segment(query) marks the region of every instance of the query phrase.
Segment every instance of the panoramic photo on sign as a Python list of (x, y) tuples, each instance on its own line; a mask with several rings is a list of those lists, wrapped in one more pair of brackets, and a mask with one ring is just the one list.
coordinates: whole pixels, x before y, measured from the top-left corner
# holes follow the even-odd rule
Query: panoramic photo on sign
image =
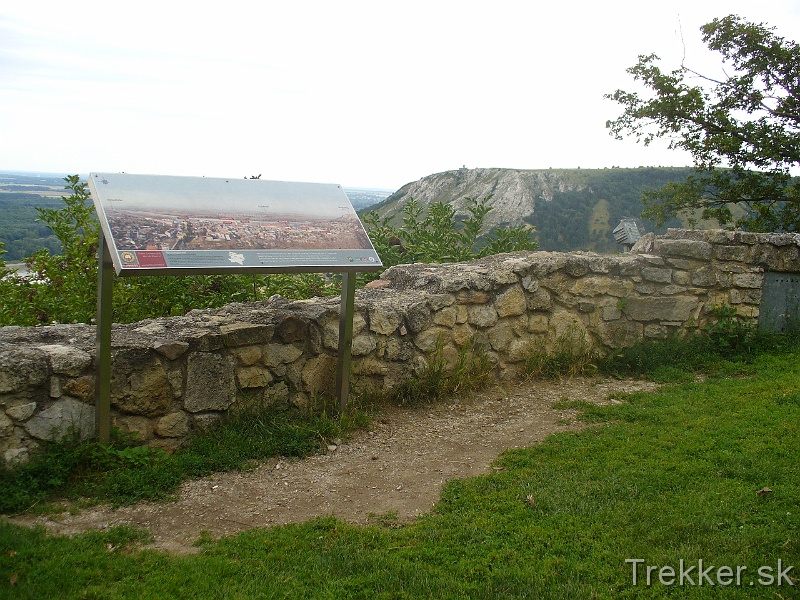
[(363, 271), (374, 270), (382, 264), (364, 228), (340, 185), (243, 179), (92, 173), (89, 178), (89, 186), (116, 272), (134, 273), (197, 269), (218, 271), (237, 270), (276, 270)]

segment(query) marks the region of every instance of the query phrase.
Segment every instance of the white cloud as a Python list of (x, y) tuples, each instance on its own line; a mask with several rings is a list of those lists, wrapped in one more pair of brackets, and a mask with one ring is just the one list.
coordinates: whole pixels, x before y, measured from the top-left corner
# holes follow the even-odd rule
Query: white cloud
[(114, 171), (184, 175), (239, 176), (262, 173), (264, 178), (394, 187), (438, 171), (467, 165), (530, 168), (688, 163), (678, 153), (610, 139), (603, 124), (619, 112), (602, 94), (634, 85), (625, 71), (641, 53), (658, 52), (666, 66), (677, 65), (685, 49), (688, 62), (712, 69), (718, 66), (700, 41), (699, 25), (730, 13), (777, 25), (780, 33), (790, 38), (800, 19), (793, 3), (693, 2), (505, 2), (501, 0), (398, 2), (174, 2), (48, 2), (9, 0), (0, 11), (0, 127), (5, 141), (0, 149), (0, 168), (65, 172)]

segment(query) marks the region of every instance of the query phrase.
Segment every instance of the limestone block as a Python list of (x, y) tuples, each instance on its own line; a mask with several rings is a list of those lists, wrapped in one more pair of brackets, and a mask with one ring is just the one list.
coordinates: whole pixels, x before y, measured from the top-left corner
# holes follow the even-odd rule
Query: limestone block
[(520, 362), (526, 359), (532, 350), (534, 342), (528, 338), (516, 338), (511, 340), (506, 350), (506, 360), (511, 363)]
[(655, 294), (660, 291), (660, 287), (658, 285), (651, 283), (643, 283), (635, 286), (635, 290), (638, 294), (647, 295), (651, 295)]
[(164, 367), (158, 357), (148, 351), (119, 351), (112, 362), (111, 389), (111, 404), (125, 413), (153, 416), (165, 413), (173, 396), (172, 389)]
[(367, 357), (353, 361), (353, 374), (366, 376), (375, 375), (385, 375), (389, 369), (389, 365), (384, 361), (371, 357)]
[(87, 375), (79, 377), (67, 379), (61, 386), (62, 392), (67, 395), (78, 398), (85, 401), (89, 401), (94, 398), (95, 386), (95, 377)]
[(667, 338), (668, 334), (668, 328), (660, 324), (649, 324), (644, 326), (644, 337), (652, 339), (663, 339)]
[(429, 297), (429, 301), (431, 310), (438, 311), (446, 307), (452, 306), (456, 302), (454, 294), (434, 294)]
[(737, 287), (744, 288), (762, 288), (764, 277), (762, 273), (742, 273), (740, 274), (733, 274), (732, 277), (733, 284)]
[(352, 340), (351, 350), (352, 356), (363, 356), (368, 354), (375, 350), (377, 346), (377, 342), (374, 336), (365, 334), (360, 335), (356, 335)]
[(687, 271), (691, 271), (697, 267), (697, 263), (686, 259), (674, 258), (670, 258), (666, 260), (667, 264), (677, 269)]
[(157, 423), (155, 429), (155, 433), (161, 437), (174, 438), (184, 438), (190, 431), (190, 416), (186, 413), (182, 411), (178, 411), (164, 416)]
[(625, 311), (629, 318), (636, 321), (685, 321), (691, 318), (692, 314), (699, 306), (698, 298), (671, 296), (669, 297), (655, 297), (633, 298), (628, 299)]
[(192, 428), (198, 431), (206, 432), (216, 427), (219, 423), (221, 419), (221, 415), (218, 413), (202, 413), (193, 415), (192, 422)]
[(674, 284), (682, 286), (687, 286), (691, 284), (691, 274), (687, 271), (681, 270), (673, 271), (673, 280)]
[(434, 324), (450, 328), (456, 324), (458, 315), (458, 307), (454, 306), (450, 306), (434, 312), (433, 319)]
[(46, 355), (38, 350), (21, 347), (4, 347), (0, 352), (0, 394), (7, 393), (13, 393), (25, 390), (26, 388), (39, 386), (46, 381), (48, 373)]
[(604, 346), (614, 348), (621, 348), (631, 346), (641, 340), (643, 335), (643, 325), (640, 323), (622, 320), (603, 322), (598, 326), (597, 331), (599, 340)]
[(588, 261), (588, 265), (590, 272), (594, 273), (603, 274), (608, 274), (611, 269), (611, 258), (604, 256), (591, 256)]
[(264, 394), (264, 399), (267, 405), (283, 405), (288, 403), (290, 395), (289, 388), (285, 382), (278, 382), (278, 383), (267, 388)]
[(622, 317), (622, 313), (620, 309), (616, 306), (604, 306), (602, 312), (602, 319), (605, 321), (611, 321), (616, 320)]
[(5, 413), (12, 419), (15, 421), (23, 421), (29, 418), (35, 413), (37, 406), (35, 402), (25, 402), (17, 404), (9, 406), (5, 409)]
[[(279, 323), (275, 332), (282, 342), (289, 344), (298, 341), (303, 341), (307, 338), (308, 334), (309, 323), (306, 321), (294, 315), (290, 315)], [(269, 339), (263, 340), (267, 342), (271, 341), (271, 335)]]
[(11, 419), (2, 412), (0, 412), (0, 438), (10, 436), (14, 429), (14, 425)]
[(454, 372), (459, 360), (459, 351), (454, 345), (448, 344), (442, 348), (441, 356), (444, 363), (444, 371), (449, 374)]
[[(286, 345), (282, 344), (272, 343), (266, 346), (263, 358), (263, 362), (268, 366), (277, 366), (281, 364), (291, 363), (298, 359), (304, 353), (301, 349), (291, 344)], [(337, 332), (337, 348), (338, 346), (338, 330)]]
[(434, 350), (438, 343), (444, 344), (449, 343), (452, 339), (451, 330), (440, 327), (433, 327), (421, 332), (415, 337), (415, 343), (418, 348), (424, 352), (430, 352)]
[(79, 433), (81, 438), (87, 438), (93, 435), (95, 430), (95, 407), (75, 399), (65, 397), (29, 419), (24, 425), (25, 430), (34, 438), (45, 440), (60, 439), (72, 431)]
[(513, 332), (518, 336), (525, 336), (528, 332), (528, 314), (523, 314), (516, 317), (506, 318), (511, 325)]
[(760, 310), (759, 306), (745, 305), (738, 305), (737, 308), (737, 314), (741, 317), (749, 319), (757, 319), (760, 314)]
[(334, 350), (338, 350), (339, 336), (339, 321), (338, 320), (330, 320), (325, 323), (323, 327), (322, 338), (322, 347)]
[(182, 396), (184, 384), (184, 377), (182, 368), (172, 368), (167, 370), (167, 377), (173, 392), (173, 397), (178, 398)]
[(431, 311), (425, 302), (418, 302), (410, 305), (406, 311), (406, 323), (410, 332), (414, 333), (418, 333), (429, 327), (432, 321)]
[(323, 334), (323, 328), (313, 323), (309, 325), (308, 349), (311, 354), (318, 354), (322, 352), (324, 347)]
[(583, 323), (578, 316), (566, 310), (556, 310), (551, 316), (549, 324), (555, 334), (554, 338), (565, 336), (570, 337), (574, 339), (582, 337), (589, 338), (588, 333)]
[(544, 289), (540, 288), (535, 292), (527, 295), (527, 310), (531, 311), (540, 310), (549, 310), (553, 307), (553, 302), (549, 292)]
[(259, 366), (248, 366), (244, 367), (239, 367), (236, 371), (236, 379), (238, 387), (242, 389), (264, 387), (271, 383), (273, 379), (271, 373), (266, 368)]
[(517, 286), (513, 286), (504, 292), (498, 295), (495, 301), (495, 307), (500, 318), (519, 315), (525, 313), (527, 308), (525, 294), (521, 287)]
[(453, 341), (457, 346), (462, 347), (471, 341), (475, 335), (475, 332), (472, 327), (467, 324), (458, 324), (451, 331), (451, 336)]
[(382, 351), (382, 355), (386, 360), (395, 361), (401, 361), (408, 360), (414, 353), (413, 343), (402, 341), (396, 338), (389, 338), (382, 341), (376, 350)]
[(682, 239), (676, 240), (656, 239), (653, 248), (653, 253), (662, 256), (672, 256), (687, 257), (702, 260), (711, 260), (713, 253), (713, 245), (707, 242)]
[(158, 341), (153, 346), (154, 350), (169, 360), (175, 360), (184, 354), (188, 350), (189, 346), (188, 342), (178, 341)]
[(743, 290), (735, 289), (731, 289), (729, 295), (731, 305), (732, 304), (760, 304), (762, 293), (762, 289), (749, 289)]
[(353, 336), (358, 335), (366, 330), (367, 324), (366, 317), (362, 313), (356, 312), (353, 317)]
[(648, 267), (644, 267), (641, 271), (642, 276), (645, 280), (657, 283), (672, 283), (672, 270), (666, 268)]
[(131, 434), (136, 434), (139, 439), (144, 440), (148, 440), (152, 437), (151, 424), (150, 419), (141, 416), (129, 415), (117, 415), (112, 420), (113, 425)]
[(717, 259), (723, 261), (735, 261), (742, 262), (747, 259), (748, 248), (741, 246), (715, 246), (714, 251)]
[(564, 271), (572, 277), (582, 277), (588, 274), (589, 270), (586, 258), (582, 256), (578, 256), (573, 254), (567, 256), (566, 263), (564, 266)]
[(638, 257), (646, 263), (652, 266), (662, 266), (665, 264), (665, 260), (660, 256), (649, 254), (640, 254)]
[(48, 357), (51, 368), (54, 373), (72, 376), (78, 376), (91, 364), (92, 360), (90, 355), (86, 352), (77, 348), (60, 345), (45, 345), (39, 347)]
[(529, 275), (522, 278), (521, 283), (525, 291), (533, 293), (539, 289), (539, 280)]
[(531, 333), (546, 333), (549, 329), (549, 319), (548, 315), (540, 314), (529, 315), (528, 322), (528, 331)]
[(253, 345), (254, 346), (243, 346), (232, 351), (233, 356), (236, 358), (238, 363), (244, 366), (250, 366), (256, 364), (262, 357), (261, 347)]
[(4, 463), (9, 466), (21, 465), (28, 462), (29, 458), (29, 452), (28, 448), (22, 447), (14, 448), (6, 450), (3, 454)]
[(482, 291), (467, 290), (458, 293), (456, 299), (459, 304), (484, 304), (490, 301), (492, 297), (487, 293)]
[(665, 285), (660, 290), (661, 295), (669, 295), (682, 294), (687, 292), (688, 288), (684, 286), (676, 285)]
[(758, 243), (758, 234), (753, 232), (735, 231), (733, 234), (733, 242), (749, 245), (753, 245)]
[(302, 371), (305, 365), (305, 361), (301, 359), (285, 366), (284, 378), (297, 388), (300, 388), (302, 383)]
[(207, 332), (198, 339), (197, 350), (204, 352), (211, 352), (222, 349), (224, 346), (223, 338), (221, 334), (213, 332)]
[(512, 324), (507, 320), (503, 320), (498, 322), (495, 326), (488, 330), (487, 335), (490, 344), (493, 350), (500, 352), (504, 351), (515, 337)]
[(696, 286), (707, 287), (714, 285), (717, 281), (716, 270), (712, 267), (707, 265), (697, 269), (692, 273), (691, 280), (692, 284)]
[(468, 306), (468, 323), (469, 323), (478, 327), (491, 327), (497, 322), (498, 318), (497, 310), (492, 305), (479, 304)]
[(232, 357), (208, 353), (194, 353), (189, 356), (187, 364), (187, 370), (186, 389), (184, 395), (184, 409), (190, 412), (200, 412), (212, 410), (226, 410), (234, 400), (236, 391), (234, 372), (234, 361)]
[(370, 330), (379, 334), (388, 335), (394, 332), (400, 325), (402, 321), (402, 317), (393, 307), (379, 304), (370, 309), (368, 313), (370, 325)]
[(61, 379), (56, 375), (50, 376), (49, 394), (50, 398), (58, 398), (62, 396)]
[(605, 295), (611, 292), (613, 285), (613, 281), (606, 277), (591, 276), (591, 277), (582, 278), (575, 281), (569, 291), (573, 294), (588, 297), (594, 297), (600, 295)]
[(308, 360), (302, 372), (302, 381), (305, 391), (313, 395), (318, 393), (329, 392), (334, 390), (336, 378), (337, 366), (337, 357), (324, 354)]

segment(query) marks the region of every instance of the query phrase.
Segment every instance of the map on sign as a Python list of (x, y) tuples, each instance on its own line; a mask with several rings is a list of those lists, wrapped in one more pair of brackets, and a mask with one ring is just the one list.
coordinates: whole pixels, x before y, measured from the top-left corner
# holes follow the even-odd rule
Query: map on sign
[(153, 274), (196, 270), (205, 272), (248, 271), (371, 271), (381, 266), (380, 260), (363, 226), (340, 185), (243, 179), (92, 173), (89, 177), (89, 187), (117, 274)]

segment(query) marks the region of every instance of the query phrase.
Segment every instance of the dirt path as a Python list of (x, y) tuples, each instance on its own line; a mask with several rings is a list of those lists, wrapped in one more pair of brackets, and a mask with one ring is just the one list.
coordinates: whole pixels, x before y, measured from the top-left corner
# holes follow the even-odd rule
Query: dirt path
[(315, 516), (332, 515), (349, 522), (364, 524), (377, 516), (392, 513), (403, 523), (430, 510), (438, 499), (444, 481), (491, 472), (491, 463), (505, 449), (535, 444), (554, 432), (579, 428), (572, 411), (552, 408), (555, 402), (566, 399), (605, 403), (612, 394), (655, 388), (653, 383), (592, 379), (575, 379), (559, 383), (539, 382), (486, 392), (472, 399), (413, 409), (390, 408), (377, 417), (370, 431), (361, 431), (326, 454), (303, 459), (271, 459), (252, 471), (220, 474), (183, 483), (175, 503), (142, 503), (117, 509), (103, 506), (82, 510), (78, 514), (32, 517), (23, 515), (12, 520), (23, 525), (43, 524), (51, 533), (66, 534), (118, 525), (132, 525), (149, 529), (155, 537), (152, 547), (183, 554), (198, 550), (193, 544), (203, 531), (216, 538), (252, 528), (309, 520)]

